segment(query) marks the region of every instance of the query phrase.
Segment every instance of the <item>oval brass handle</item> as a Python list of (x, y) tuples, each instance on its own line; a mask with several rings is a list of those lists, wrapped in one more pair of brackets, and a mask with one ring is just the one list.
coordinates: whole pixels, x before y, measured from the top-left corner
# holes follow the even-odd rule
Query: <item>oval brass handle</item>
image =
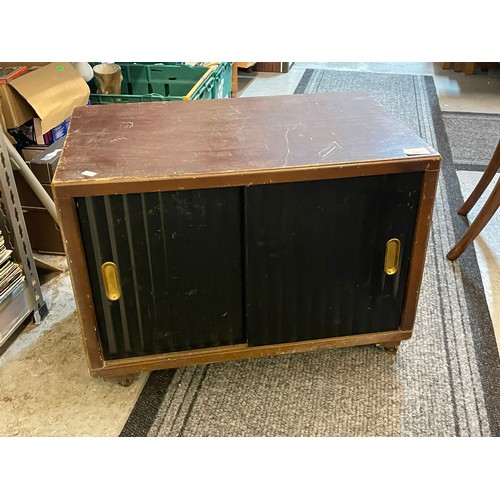
[(102, 264), (101, 268), (105, 291), (107, 298), (111, 301), (116, 301), (120, 299), (121, 295), (121, 288), (119, 279), (118, 268), (115, 263), (111, 262), (106, 262)]
[(398, 272), (399, 264), (400, 249), (401, 245), (400, 240), (396, 238), (392, 238), (387, 242), (386, 246), (385, 261), (384, 270), (387, 275), (393, 275)]

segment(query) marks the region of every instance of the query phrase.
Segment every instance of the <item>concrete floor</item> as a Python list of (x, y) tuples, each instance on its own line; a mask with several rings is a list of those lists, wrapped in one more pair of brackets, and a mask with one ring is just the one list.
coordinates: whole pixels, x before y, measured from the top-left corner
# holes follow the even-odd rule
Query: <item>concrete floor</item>
[[(67, 272), (44, 275), (43, 293), (50, 310), (49, 316), (39, 325), (28, 324), (0, 357), (0, 436), (118, 436), (148, 377), (144, 374), (128, 389), (114, 383), (91, 378), (88, 374), (69, 276)], [(500, 113), (500, 79), (497, 75), (478, 72), (472, 76), (441, 70), (441, 63), (296, 63), (288, 74), (258, 73), (242, 74), (239, 80), (240, 88), (238, 96), (287, 94), (294, 91), (306, 68), (320, 68), (350, 71), (367, 71), (434, 75), (442, 110)], [(488, 229), (475, 243), (491, 310), (498, 331), (500, 317), (498, 301), (493, 298), (500, 295), (500, 251), (498, 241), (500, 222), (497, 216)], [(477, 181), (478, 173), (466, 173), (460, 180), (465, 197)]]
[(261, 95), (272, 95), (294, 91), (303, 73), (306, 68), (325, 69), (348, 71), (363, 71), (385, 73), (412, 74), (418, 74), (433, 75), (436, 86), (442, 111), (465, 111), (491, 113), (500, 113), (500, 70), (494, 70), (484, 73), (478, 68), (473, 76), (468, 76), (461, 72), (456, 72), (442, 69), (442, 63), (417, 62), (407, 63), (346, 63), (318, 62), (314, 63), (296, 62), (289, 73), (283, 75), (274, 73), (241, 73), (240, 82), (242, 89), (238, 95), (242, 96)]

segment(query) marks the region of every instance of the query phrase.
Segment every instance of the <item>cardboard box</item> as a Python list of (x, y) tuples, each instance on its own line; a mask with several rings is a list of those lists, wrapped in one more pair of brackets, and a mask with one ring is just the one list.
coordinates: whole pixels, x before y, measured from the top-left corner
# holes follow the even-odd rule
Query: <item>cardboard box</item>
[[(14, 176), (21, 204), (23, 209), (38, 208), (45, 208), (41, 201), (24, 178), (19, 170), (14, 171)], [(52, 189), (50, 184), (42, 184), (42, 186), (53, 200), (53, 196)]]
[(54, 220), (46, 209), (42, 208), (23, 208), (23, 213), (32, 249), (37, 252), (42, 253), (58, 254), (63, 255), (64, 249), (61, 232)]
[(75, 107), (88, 104), (90, 89), (79, 73), (68, 63), (51, 63), (31, 71), (7, 83), (0, 85), (0, 96), (5, 121), (7, 128), (16, 128), (33, 118), (40, 118), (41, 133), (46, 133), (70, 117)]
[(37, 144), (51, 145), (53, 143), (57, 140), (66, 136), (69, 129), (70, 122), (70, 118), (67, 118), (66, 120), (44, 134), (42, 131), (41, 124), (41, 120), (37, 118), (33, 118), (34, 129), (34, 133)]
[(43, 145), (30, 145), (32, 146), (27, 146), (23, 148), (22, 147), (21, 154), (26, 163), (29, 165), (30, 161), (42, 153), (47, 149), (47, 146)]
[(7, 132), (7, 127), (5, 121), (4, 115), (2, 109), (2, 100), (0, 96), (0, 130), (4, 132), (6, 135), (9, 141), (13, 144), (16, 142), (12, 136)]
[(6, 129), (15, 128), (23, 124), (34, 117), (35, 113), (32, 107), (20, 96), (16, 92), (8, 83), (0, 84), (0, 99), (3, 117), (3, 121), (5, 124)]
[[(30, 242), (33, 250), (40, 253), (57, 254), (64, 255), (64, 248), (60, 229), (35, 193), (26, 181), (19, 170), (14, 170), (14, 177), (20, 200)], [(34, 157), (30, 162), (29, 166), (49, 196), (53, 199), (51, 182), (60, 157), (65, 138), (57, 141)], [(0, 192), (0, 201), (3, 196)]]
[[(42, 253), (55, 254), (64, 255), (64, 246), (60, 229), (50, 214), (45, 208), (27, 183), (21, 175), (19, 171), (14, 171), (15, 180), (22, 206), (22, 209), (31, 246), (33, 250)], [(42, 185), (47, 193), (52, 197), (51, 185)]]
[(51, 182), (61, 155), (65, 140), (64, 136), (53, 143), (42, 152), (30, 160), (30, 167), (37, 179), (43, 184), (50, 184)]

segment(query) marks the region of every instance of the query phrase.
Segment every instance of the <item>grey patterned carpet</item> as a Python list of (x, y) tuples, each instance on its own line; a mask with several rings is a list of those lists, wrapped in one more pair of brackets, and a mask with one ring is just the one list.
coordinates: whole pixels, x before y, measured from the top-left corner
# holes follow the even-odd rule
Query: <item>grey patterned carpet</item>
[(122, 432), (121, 436), (499, 436), (500, 420), (499, 390), (500, 372), (499, 356), (473, 247), (469, 248), (459, 261), (451, 264), (444, 256), (464, 230), (465, 222), (456, 215), (456, 210), (463, 201), (452, 159), (452, 154), (432, 77), (315, 70), (307, 70), (295, 93), (347, 90), (366, 90), (393, 113), (398, 116), (442, 154), (443, 161), (415, 331), (412, 339), (402, 344), (395, 362), (391, 354), (372, 347), (351, 348), (184, 368), (152, 373)]
[(457, 112), (442, 112), (443, 118), (452, 153), (453, 164), (456, 170), (469, 170), (484, 171), (492, 156), (494, 150), (500, 137), (500, 115), (496, 114), (473, 113)]

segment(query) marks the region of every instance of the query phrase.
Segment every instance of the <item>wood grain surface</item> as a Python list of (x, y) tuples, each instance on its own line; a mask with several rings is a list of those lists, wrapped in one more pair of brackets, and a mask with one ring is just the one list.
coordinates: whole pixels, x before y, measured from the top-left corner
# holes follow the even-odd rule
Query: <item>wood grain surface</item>
[(427, 160), (439, 154), (400, 121), (390, 114), (367, 94), (360, 92), (332, 92), (317, 94), (174, 102), (100, 105), (76, 108), (73, 115), (69, 132), (53, 183), (56, 190), (66, 184), (79, 184), (84, 185), (166, 178), (193, 179), (233, 172), (273, 171), (307, 166), (340, 165), (348, 163), (367, 162), (365, 175), (370, 175), (370, 167), (377, 161), (409, 159), (403, 148), (427, 148), (429, 155), (422, 155)]

